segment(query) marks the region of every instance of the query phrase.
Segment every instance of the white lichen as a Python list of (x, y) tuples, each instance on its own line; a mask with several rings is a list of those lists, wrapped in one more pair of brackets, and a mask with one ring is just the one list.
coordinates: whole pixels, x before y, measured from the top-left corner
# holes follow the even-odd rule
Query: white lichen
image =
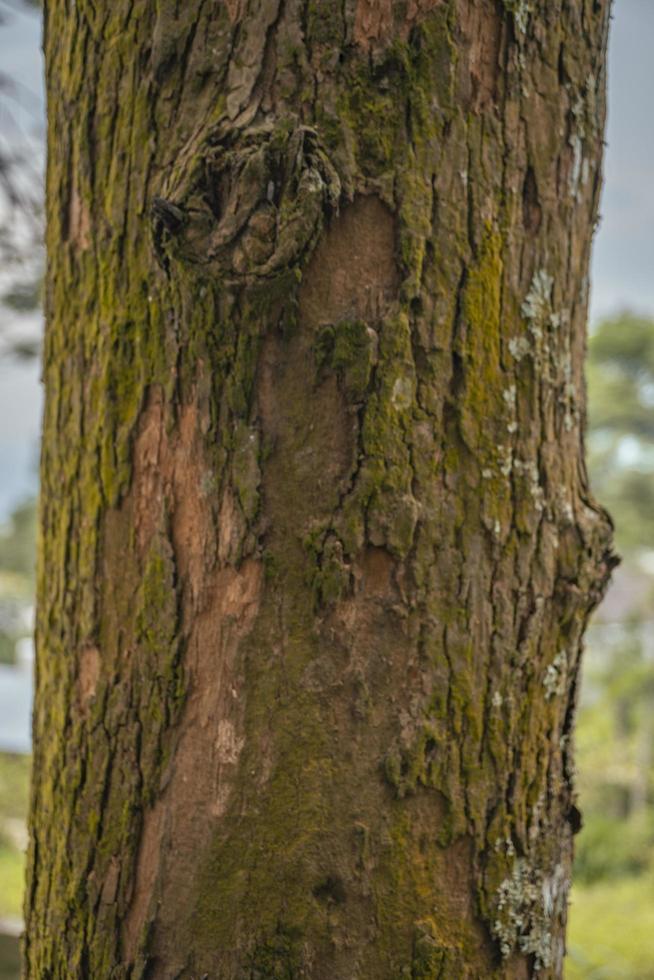
[(541, 339), (544, 329), (548, 322), (552, 312), (552, 293), (554, 282), (553, 278), (542, 268), (534, 274), (529, 290), (521, 308), (522, 315), (527, 321), (529, 329), (536, 340)]
[(543, 686), (545, 689), (545, 695), (547, 700), (562, 695), (565, 691), (567, 671), (567, 656), (565, 651), (560, 651), (551, 663), (547, 666), (543, 680)]
[(523, 460), (516, 458), (513, 463), (514, 470), (518, 474), (524, 476), (528, 484), (528, 489), (532, 499), (535, 509), (539, 512), (544, 511), (544, 491), (540, 484), (540, 478), (537, 464), (532, 460)]
[(411, 378), (404, 376), (398, 376), (394, 382), (391, 394), (391, 403), (394, 408), (399, 411), (404, 411), (409, 408), (412, 403), (414, 390), (414, 386)]
[(501, 474), (507, 478), (511, 475), (513, 468), (513, 452), (511, 446), (498, 445), (499, 469)]
[(590, 176), (591, 161), (584, 153), (585, 144), (594, 140), (601, 122), (601, 113), (597, 93), (597, 77), (591, 72), (586, 78), (583, 88), (571, 97), (572, 101), (570, 110), (573, 120), (573, 127), (568, 140), (572, 153), (572, 165), (569, 177), (569, 193), (577, 202), (580, 198), (581, 190), (588, 184)]
[(529, 18), (532, 12), (532, 5), (530, 0), (503, 0), (505, 8), (513, 17), (517, 32), (521, 34), (525, 34), (527, 29)]
[(574, 511), (572, 507), (572, 503), (568, 494), (568, 489), (562, 486), (557, 488), (556, 494), (559, 512), (566, 524), (570, 524), (574, 523)]
[(518, 362), (531, 351), (531, 345), (529, 341), (525, 336), (515, 338), (511, 338), (508, 344), (510, 355)]
[(560, 376), (563, 381), (558, 400), (564, 411), (563, 421), (565, 430), (570, 433), (578, 421), (577, 390), (573, 377), (573, 371), (572, 360), (569, 343), (569, 338), (566, 338), (566, 346), (561, 363)]
[(507, 424), (507, 431), (511, 434), (515, 433), (518, 427), (517, 422), (517, 392), (515, 384), (513, 384), (503, 391), (503, 399), (507, 407), (509, 414), (509, 420)]
[(507, 835), (506, 837), (500, 837), (495, 841), (494, 850), (498, 853), (504, 853), (509, 857), (513, 857), (517, 854), (511, 837)]
[(578, 199), (581, 179), (583, 158), (583, 140), (579, 133), (575, 131), (569, 138), (569, 144), (572, 150), (573, 156), (573, 160), (569, 178), (569, 194), (576, 200)]
[(561, 865), (557, 865), (552, 874), (546, 875), (525, 858), (518, 858), (514, 863), (511, 874), (501, 883), (497, 894), (496, 917), (492, 927), (495, 936), (499, 942), (502, 955), (506, 960), (514, 951), (534, 956), (535, 970), (548, 969), (558, 957), (558, 950), (553, 935), (556, 922), (563, 915), (566, 906), (569, 882)]

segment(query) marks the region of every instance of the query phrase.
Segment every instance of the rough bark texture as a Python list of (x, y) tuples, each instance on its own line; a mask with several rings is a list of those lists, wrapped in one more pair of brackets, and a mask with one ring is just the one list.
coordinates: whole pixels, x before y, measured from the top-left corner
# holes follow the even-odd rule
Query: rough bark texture
[(49, 1), (45, 37), (49, 115), (47, 316), (34, 780), (25, 952), (27, 977), (376, 980), (561, 976), (573, 833), (578, 829), (570, 742), (583, 629), (612, 565), (609, 522), (589, 493), (583, 461), (583, 361), (589, 251), (599, 195), (608, 0), (225, 0)]

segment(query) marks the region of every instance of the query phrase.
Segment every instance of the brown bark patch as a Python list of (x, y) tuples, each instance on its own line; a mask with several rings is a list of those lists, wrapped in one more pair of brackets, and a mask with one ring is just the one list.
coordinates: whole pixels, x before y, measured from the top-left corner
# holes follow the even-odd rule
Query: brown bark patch
[(165, 809), (159, 800), (145, 816), (141, 832), (137, 866), (134, 882), (130, 908), (123, 925), (123, 944), (125, 953), (131, 961), (136, 955), (141, 931), (148, 918), (148, 910), (156, 901), (155, 887), (160, 864), (160, 852), (162, 833), (162, 826), (165, 816)]
[(221, 563), (225, 563), (238, 553), (239, 544), (242, 538), (244, 530), (244, 523), (242, 515), (237, 506), (233, 489), (228, 485), (224, 491), (220, 509), (218, 541), (218, 558)]
[(502, 20), (496, 3), (491, 0), (463, 0), (459, 5), (458, 25), (464, 37), (468, 56), (461, 59), (461, 70), (469, 76), (470, 102), (473, 109), (479, 110), (495, 100), (500, 69), (500, 53)]
[[(323, 236), (305, 272), (299, 296), (299, 326), (289, 337), (270, 332), (264, 343), (259, 370), (258, 398), (264, 441), (273, 448), (263, 472), (264, 499), (270, 530), (266, 544), (284, 555), (331, 520), (348, 489), (356, 461), (358, 421), (346, 383), (336, 369), (319, 367), (319, 344), (327, 328), (352, 325), (355, 320), (369, 324), (370, 333), (395, 303), (399, 288), (394, 217), (376, 196), (358, 196), (331, 224)], [(358, 355), (352, 350), (353, 365)]]
[(164, 489), (164, 472), (169, 470), (168, 449), (165, 429), (163, 392), (158, 388), (151, 388), (148, 393), (146, 404), (141, 416), (133, 454), (133, 482), (131, 496), (134, 509), (134, 523), (136, 538), (140, 553), (144, 554), (148, 545), (161, 521)]
[[(224, 566), (234, 535), (238, 533), (237, 511), (230, 488), (224, 491), (219, 526), (216, 530), (209, 494), (204, 489), (210, 470), (203, 441), (201, 412), (193, 397), (180, 407), (175, 427), (170, 425), (171, 415), (161, 388), (149, 390), (134, 445), (132, 486), (121, 510), (134, 528), (139, 555), (145, 559), (150, 543), (158, 536), (171, 537), (176, 568), (181, 582), (187, 699), (176, 737), (176, 748), (162, 778), (162, 795), (144, 817), (130, 909), (124, 924), (123, 940), (127, 957), (133, 959), (154, 903), (164, 894), (189, 895), (194, 867), (193, 858), (227, 805), (231, 782), (243, 745), (241, 684), (235, 664), (239, 643), (252, 627), (258, 606), (262, 578), (260, 563), (246, 560), (238, 570)], [(168, 923), (161, 937), (165, 937), (174, 924)], [(165, 907), (177, 907), (177, 897)]]
[(523, 221), (526, 232), (533, 235), (537, 234), (540, 228), (542, 220), (542, 209), (539, 198), (536, 178), (532, 167), (528, 167), (523, 187)]
[(388, 597), (397, 595), (397, 590), (393, 581), (393, 575), (396, 563), (392, 557), (385, 549), (376, 547), (368, 547), (360, 559), (361, 583), (367, 597)]
[(410, 0), (404, 7), (401, 17), (398, 17), (393, 0), (358, 0), (355, 13), (354, 28), (354, 41), (365, 50), (391, 42), (398, 36), (405, 39), (414, 24), (442, 2), (442, 0)]
[[(350, 472), (355, 451), (356, 423), (335, 375), (318, 376), (315, 344), (323, 326), (354, 319), (378, 322), (397, 295), (399, 281), (395, 253), (395, 224), (389, 209), (375, 196), (361, 196), (343, 210), (324, 234), (306, 270), (299, 296), (299, 326), (288, 338), (272, 332), (264, 342), (260, 365), (258, 399), (264, 437), (274, 450), (262, 474), (268, 519), (279, 546), (285, 549), (311, 529), (309, 525), (333, 513)], [(231, 515), (228, 499), (223, 505), (226, 519)]]
[(346, 318), (362, 318), (368, 320), (378, 320), (397, 293), (399, 281), (395, 250), (395, 229), (394, 218), (386, 206), (376, 196), (360, 196), (350, 205), (346, 207), (328, 229), (318, 246), (305, 273), (299, 299), (301, 316), (304, 321), (313, 326)]
[(81, 250), (87, 249), (91, 242), (91, 224), (89, 208), (83, 200), (75, 183), (73, 183), (70, 198), (68, 220), (68, 239)]
[(172, 520), (172, 535), (177, 566), (194, 604), (202, 599), (206, 572), (213, 559), (214, 546), (213, 541), (214, 529), (208, 497), (203, 488), (210, 471), (205, 461), (197, 407), (193, 401), (182, 407), (176, 436), (171, 447), (171, 471), (174, 502)]
[(231, 23), (233, 24), (240, 20), (242, 16), (242, 9), (244, 4), (244, 0), (225, 0), (225, 4)]
[(84, 711), (95, 695), (99, 678), (101, 666), (101, 658), (99, 650), (93, 646), (86, 646), (81, 650), (79, 663), (78, 686), (78, 694), (81, 707)]
[(285, 533), (301, 531), (301, 518), (330, 510), (330, 503), (335, 506), (334, 490), (348, 469), (352, 448), (352, 425), (346, 413), (344, 401), (334, 376), (317, 385), (307, 368), (311, 363), (312, 353), (307, 338), (296, 338), (288, 345), (278, 338), (272, 338), (265, 344), (263, 352), (259, 403), (264, 433), (274, 447), (274, 452), (264, 473), (264, 489), (269, 507), (276, 519), (272, 523)]
[(356, 43), (365, 48), (371, 47), (374, 43), (391, 38), (393, 30), (393, 23), (392, 0), (359, 0), (356, 7), (354, 30), (354, 38)]
[(243, 684), (237, 659), (239, 646), (252, 628), (259, 606), (262, 581), (262, 563), (249, 559), (237, 570), (230, 567), (218, 570), (210, 580), (203, 609), (195, 617), (188, 641), (185, 662), (188, 684), (188, 696), (177, 738), (177, 744), (166, 778), (166, 785), (154, 807), (145, 814), (139, 851), (132, 903), (124, 925), (123, 938), (127, 959), (132, 960), (136, 953), (138, 939), (148, 921), (150, 904), (155, 894), (161, 898), (160, 928), (156, 944), (166, 951), (165, 963), (175, 959), (174, 938), (175, 926), (180, 927), (179, 916), (173, 921), (166, 921), (167, 910), (191, 907), (191, 893), (197, 869), (196, 859), (227, 807), (234, 775), (244, 743), (243, 726)]
[(192, 399), (181, 407), (177, 426), (170, 434), (163, 392), (156, 387), (150, 390), (140, 421), (134, 447), (132, 488), (125, 506), (133, 506), (133, 521), (139, 553), (143, 556), (156, 533), (166, 533), (166, 515), (170, 515), (170, 524), (177, 568), (193, 598), (200, 601), (206, 568), (212, 564), (215, 548), (210, 505), (204, 489), (210, 470), (205, 461), (198, 407)]

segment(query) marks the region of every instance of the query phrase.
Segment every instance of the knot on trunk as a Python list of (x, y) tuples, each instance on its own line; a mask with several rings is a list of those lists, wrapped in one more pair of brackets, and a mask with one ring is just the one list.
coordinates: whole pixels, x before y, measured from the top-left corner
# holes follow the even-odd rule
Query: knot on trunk
[(268, 279), (305, 263), (317, 242), (326, 216), (337, 209), (341, 191), (340, 179), (314, 129), (303, 126), (293, 128), (277, 124), (209, 138), (204, 148), (197, 153), (186, 181), (180, 180), (168, 195), (153, 199), (151, 211), (155, 249), (162, 265), (169, 270), (170, 259), (204, 267), (229, 285), (246, 285)]

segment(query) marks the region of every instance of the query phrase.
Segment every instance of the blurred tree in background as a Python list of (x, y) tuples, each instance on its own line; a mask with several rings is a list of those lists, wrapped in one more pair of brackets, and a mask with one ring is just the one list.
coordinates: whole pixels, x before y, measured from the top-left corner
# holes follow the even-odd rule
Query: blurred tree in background
[[(16, 665), (21, 642), (29, 643), (33, 625), (34, 566), (36, 526), (36, 502), (32, 498), (18, 505), (7, 522), (0, 526), (0, 662), (5, 670)], [(0, 751), (0, 979), (18, 977), (10, 968), (15, 961), (15, 947), (11, 933), (5, 936), (6, 920), (19, 920), (22, 905), (24, 853), (27, 837), (25, 820), (27, 808), (30, 761), (28, 757)]]
[(605, 604), (597, 614), (587, 636), (581, 704), (576, 735), (578, 782), (585, 826), (577, 840), (567, 976), (587, 980), (643, 980), (654, 977), (654, 787), (653, 772), (654, 732), (654, 505), (654, 321), (627, 313), (602, 321), (590, 339), (587, 367), (589, 403), (588, 459), (594, 491), (611, 512), (616, 526), (616, 542), (624, 560)]
[[(0, 70), (0, 358), (34, 358), (40, 347), (40, 310), (43, 267), (42, 233), (43, 229), (43, 105), (40, 90), (33, 91), (4, 70)], [(21, 914), (26, 823), (30, 758), (0, 750), (0, 980), (19, 977), (15, 932)], [(28, 642), (32, 632), (33, 611), (36, 501), (28, 498), (17, 505), (8, 520), (0, 524), (0, 668), (8, 675), (16, 664), (20, 642)], [(39, 0), (0, 1), (0, 31), (9, 33), (19, 17), (38, 17)]]
[(0, 663), (14, 664), (16, 643), (31, 633), (34, 584), (34, 561), (36, 526), (36, 505), (34, 500), (26, 500), (15, 508), (10, 519), (4, 526), (0, 526)]
[(603, 321), (590, 341), (588, 366), (590, 432), (588, 438), (589, 460), (595, 492), (615, 517), (617, 545), (627, 560), (641, 551), (654, 551), (654, 329), (651, 320), (626, 313), (618, 317)]
[(24, 586), (32, 591), (34, 583), (34, 556), (36, 529), (36, 509), (34, 500), (27, 500), (17, 506), (12, 513), (10, 521), (4, 526), (0, 528), (0, 564), (3, 571), (7, 571), (21, 578)]
[[(40, 341), (40, 318), (35, 326), (33, 315), (40, 310), (43, 272), (43, 99), (40, 90), (34, 91), (0, 68), (0, 355), (10, 354), (20, 357), (34, 357), (38, 352)], [(0, 30), (11, 27), (17, 17), (38, 15), (40, 0), (16, 0), (12, 3), (0, 0)]]

